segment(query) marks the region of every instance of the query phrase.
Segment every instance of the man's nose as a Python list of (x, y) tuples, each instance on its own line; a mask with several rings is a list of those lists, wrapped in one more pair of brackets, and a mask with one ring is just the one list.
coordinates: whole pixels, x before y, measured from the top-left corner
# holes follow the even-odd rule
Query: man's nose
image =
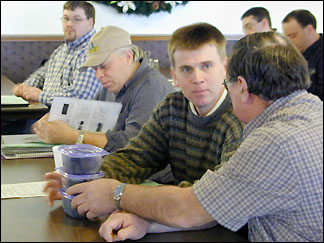
[(103, 75), (103, 72), (101, 68), (96, 68), (96, 78), (100, 80), (100, 79)]
[(203, 81), (203, 77), (202, 72), (200, 69), (196, 68), (194, 70), (193, 68), (192, 77), (192, 82), (195, 83), (199, 83)]

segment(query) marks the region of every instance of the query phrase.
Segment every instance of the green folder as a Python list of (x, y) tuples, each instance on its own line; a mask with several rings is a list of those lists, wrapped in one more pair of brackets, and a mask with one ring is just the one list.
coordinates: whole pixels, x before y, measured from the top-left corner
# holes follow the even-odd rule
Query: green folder
[(51, 144), (43, 143), (39, 138), (37, 134), (24, 134), (22, 135), (1, 135), (1, 154), (4, 158), (8, 159), (23, 158), (48, 157), (53, 157), (52, 147), (57, 144)]

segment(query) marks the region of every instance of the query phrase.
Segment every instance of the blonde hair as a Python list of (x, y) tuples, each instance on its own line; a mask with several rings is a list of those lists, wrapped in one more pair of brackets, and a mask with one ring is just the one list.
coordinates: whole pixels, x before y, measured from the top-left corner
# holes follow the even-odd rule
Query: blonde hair
[(226, 57), (226, 42), (225, 38), (221, 32), (215, 27), (207, 23), (198, 23), (186, 26), (185, 26), (178, 29), (173, 33), (168, 43), (168, 53), (170, 62), (172, 67), (175, 67), (174, 59), (174, 55), (175, 51), (181, 49), (194, 50), (200, 47), (205, 44), (210, 43), (215, 45), (217, 49), (220, 56), (221, 61), (224, 61)]

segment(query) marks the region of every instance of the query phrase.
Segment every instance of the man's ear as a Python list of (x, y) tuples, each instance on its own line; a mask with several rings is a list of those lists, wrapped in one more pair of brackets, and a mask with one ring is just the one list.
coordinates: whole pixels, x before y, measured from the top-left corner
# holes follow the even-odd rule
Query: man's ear
[(264, 19), (263, 17), (262, 22), (263, 29), (266, 29), (269, 25), (270, 27), (270, 25), (267, 19), (265, 17)]
[(132, 64), (134, 59), (134, 55), (132, 51), (130, 50), (126, 50), (125, 53), (127, 61), (127, 64), (130, 65)]
[(93, 18), (89, 18), (90, 26), (92, 29), (94, 26), (94, 22)]
[(311, 35), (314, 30), (314, 28), (311, 24), (307, 24), (309, 25), (306, 25), (304, 29), (305, 29), (307, 34)]
[(251, 98), (252, 98), (250, 93), (248, 91), (248, 86), (246, 81), (244, 77), (240, 76), (237, 77), (239, 88), (240, 88), (241, 98), (241, 102), (244, 103), (249, 103), (251, 102)]
[(176, 87), (180, 87), (179, 86), (176, 76), (176, 73), (173, 67), (171, 67), (170, 70), (171, 75), (174, 82), (174, 84)]
[(228, 57), (225, 57), (224, 64), (225, 76), (226, 78), (227, 70)]

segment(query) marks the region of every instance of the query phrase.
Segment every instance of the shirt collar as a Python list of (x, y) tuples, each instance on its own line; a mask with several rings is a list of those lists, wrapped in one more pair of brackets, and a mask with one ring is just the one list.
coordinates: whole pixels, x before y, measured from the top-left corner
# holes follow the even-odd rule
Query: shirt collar
[(65, 38), (65, 40), (66, 46), (67, 44), (68, 49), (71, 49), (76, 47), (84, 43), (85, 41), (88, 42), (88, 41), (96, 32), (94, 28), (92, 28), (88, 33), (84, 35), (72, 42), (67, 42)]
[[(214, 113), (219, 107), (223, 102), (224, 101), (226, 97), (228, 92), (226, 91), (228, 90), (224, 89), (221, 96), (217, 102), (212, 109), (208, 112), (206, 116), (208, 116)], [(200, 116), (197, 113), (195, 108), (192, 102), (189, 101), (189, 106), (191, 110), (195, 115)]]
[(148, 61), (147, 58), (143, 58), (145, 59), (140, 60), (140, 64), (138, 68), (133, 76), (121, 89), (118, 94), (119, 95), (123, 95), (121, 94), (125, 93), (128, 88), (137, 78), (144, 70), (148, 65), (148, 63), (147, 65)]

